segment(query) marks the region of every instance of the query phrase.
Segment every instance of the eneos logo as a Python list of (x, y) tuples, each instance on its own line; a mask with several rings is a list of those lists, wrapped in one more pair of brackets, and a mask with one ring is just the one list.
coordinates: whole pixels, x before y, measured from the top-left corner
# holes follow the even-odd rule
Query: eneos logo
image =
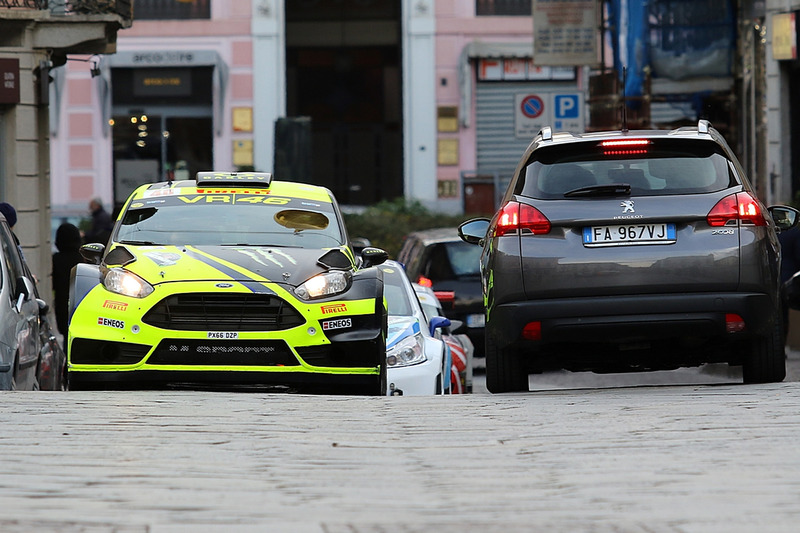
[(118, 329), (124, 329), (125, 325), (124, 321), (113, 319), (106, 318), (102, 317), (98, 317), (98, 322), (97, 322), (99, 326), (110, 327)]

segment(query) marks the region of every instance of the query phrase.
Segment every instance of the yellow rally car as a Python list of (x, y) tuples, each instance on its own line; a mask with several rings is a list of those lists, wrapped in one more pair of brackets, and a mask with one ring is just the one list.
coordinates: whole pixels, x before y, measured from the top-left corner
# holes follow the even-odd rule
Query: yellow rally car
[(139, 387), (189, 384), (274, 386), (303, 391), (386, 395), (386, 364), (385, 341), (387, 319), (382, 276), (376, 266), (388, 258), (385, 251), (368, 247), (355, 257), (335, 199), (329, 189), (300, 183), (272, 181), (270, 173), (200, 173), (195, 180), (166, 182), (140, 186), (126, 202), (116, 222), (109, 245), (87, 244), (80, 250), (89, 263), (77, 265), (72, 275), (68, 345), (68, 376), (70, 389)]

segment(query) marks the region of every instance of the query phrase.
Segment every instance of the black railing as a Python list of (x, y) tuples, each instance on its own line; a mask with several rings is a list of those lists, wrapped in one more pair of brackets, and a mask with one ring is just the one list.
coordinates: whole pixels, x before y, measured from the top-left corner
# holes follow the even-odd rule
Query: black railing
[(55, 15), (79, 14), (86, 15), (118, 15), (127, 20), (132, 20), (132, 12), (133, 0), (0, 0), (0, 9), (12, 9), (48, 10)]
[(135, 16), (136, 20), (167, 20), (190, 19), (211, 19), (211, 0), (193, 0), (189, 1), (169, 0), (136, 0), (135, 9)]
[(41, 10), (48, 9), (48, 0), (0, 0), (0, 8), (16, 8), (37, 9)]
[(532, 0), (476, 0), (476, 16), (532, 16)]

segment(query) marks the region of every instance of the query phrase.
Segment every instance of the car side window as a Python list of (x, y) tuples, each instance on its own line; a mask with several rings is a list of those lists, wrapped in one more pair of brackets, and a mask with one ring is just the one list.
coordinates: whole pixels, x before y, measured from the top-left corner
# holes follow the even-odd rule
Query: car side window
[(413, 277), (419, 274), (421, 261), (424, 253), (424, 245), (419, 241), (415, 240), (409, 248), (408, 252), (404, 255), (405, 261), (402, 259), (399, 260), (404, 264), (409, 275)]
[(2, 246), (2, 252), (3, 258), (8, 274), (9, 295), (13, 298), (17, 291), (17, 280), (22, 276), (24, 272), (16, 243), (10, 231), (4, 224), (0, 229), (0, 243)]

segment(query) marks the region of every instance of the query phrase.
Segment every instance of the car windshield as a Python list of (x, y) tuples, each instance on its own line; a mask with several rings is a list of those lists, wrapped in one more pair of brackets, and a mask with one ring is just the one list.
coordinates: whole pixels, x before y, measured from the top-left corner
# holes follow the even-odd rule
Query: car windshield
[(405, 273), (402, 269), (391, 266), (382, 266), (384, 281), (384, 293), (388, 308), (388, 314), (391, 316), (411, 316), (413, 313), (413, 309), (409, 294), (408, 285), (410, 283), (407, 279)]
[[(728, 159), (710, 142), (694, 142), (667, 140), (655, 140), (643, 148), (627, 149), (607, 149), (597, 144), (578, 143), (539, 150), (534, 153), (534, 159), (526, 166), (524, 178), (518, 182), (516, 193), (533, 198), (542, 199), (616, 195), (653, 196), (668, 194), (689, 194), (713, 192), (725, 189), (734, 183)], [(612, 185), (625, 185), (625, 187), (612, 187)]]
[(268, 203), (272, 198), (261, 195), (226, 194), (222, 195), (211, 195), (179, 196), (146, 200), (133, 202), (126, 211), (113, 237), (116, 242), (135, 244), (170, 245), (229, 245), (278, 246), (308, 248), (323, 248), (344, 245), (344, 238), (333, 209), (331, 205), (285, 198), (281, 198), (281, 203)]

